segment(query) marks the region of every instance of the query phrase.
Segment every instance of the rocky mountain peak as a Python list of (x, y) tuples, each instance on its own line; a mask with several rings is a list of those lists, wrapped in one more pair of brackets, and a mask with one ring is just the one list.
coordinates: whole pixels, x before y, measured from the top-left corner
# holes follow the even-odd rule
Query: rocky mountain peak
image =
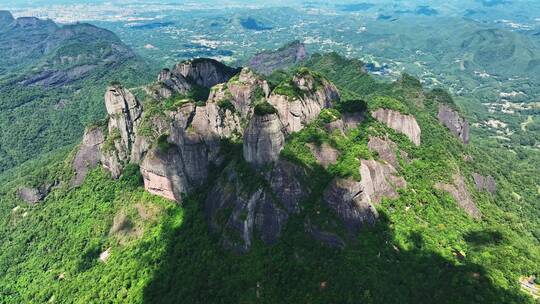
[(173, 70), (173, 74), (179, 74), (198, 85), (203, 87), (210, 88), (217, 84), (226, 82), (238, 72), (237, 69), (229, 67), (218, 61), (207, 58), (200, 58), (183, 62), (176, 65)]
[(243, 154), (246, 161), (257, 167), (260, 167), (277, 160), (286, 140), (283, 131), (283, 126), (277, 114), (269, 112), (265, 113), (256, 109), (254, 115), (245, 131), (244, 135)]
[(304, 44), (299, 41), (294, 41), (275, 51), (267, 51), (257, 54), (250, 60), (248, 65), (259, 74), (268, 75), (277, 70), (287, 68), (300, 62), (307, 58), (307, 52)]

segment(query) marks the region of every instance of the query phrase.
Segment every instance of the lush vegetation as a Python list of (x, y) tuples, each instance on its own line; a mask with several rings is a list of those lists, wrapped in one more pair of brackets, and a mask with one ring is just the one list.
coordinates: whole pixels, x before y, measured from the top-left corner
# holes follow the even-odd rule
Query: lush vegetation
[[(79, 189), (69, 189), (70, 168), (67, 152), (44, 160), (49, 166), (31, 165), (19, 174), (1, 175), (0, 200), (0, 270), (0, 303), (36, 302), (195, 303), (535, 303), (519, 289), (519, 277), (540, 274), (540, 225), (532, 178), (534, 168), (519, 167), (517, 173), (507, 154), (495, 155), (476, 145), (464, 146), (436, 121), (436, 109), (442, 92), (423, 92), (416, 82), (407, 76), (394, 84), (378, 83), (358, 69), (358, 63), (331, 54), (316, 56), (308, 64), (340, 87), (344, 98), (335, 108), (323, 111), (318, 118), (299, 132), (289, 137), (282, 156), (305, 167), (309, 173), (308, 185), (312, 192), (300, 215), (291, 217), (278, 244), (269, 247), (257, 240), (248, 254), (238, 255), (224, 250), (219, 246), (218, 237), (209, 232), (202, 203), (214, 178), (179, 205), (162, 200), (143, 191), (140, 176), (135, 166), (128, 168), (119, 180), (113, 180), (99, 169), (93, 171)], [(385, 199), (377, 208), (381, 216), (375, 227), (365, 227), (357, 237), (347, 236), (332, 212), (321, 200), (322, 191), (334, 176), (359, 178), (358, 159), (378, 158), (366, 147), (369, 135), (387, 136), (406, 152), (411, 162), (401, 161), (400, 174), (406, 178), (408, 185), (396, 200)], [(324, 126), (350, 112), (374, 109), (374, 105), (391, 107), (415, 115), (422, 129), (422, 146), (416, 147), (407, 139), (367, 116), (358, 127), (346, 132), (328, 132)], [(434, 182), (450, 180), (453, 172), (459, 171), (472, 186), (472, 172), (495, 176), (498, 188), (496, 196), (469, 189), (483, 216), (481, 220), (474, 220), (466, 215), (448, 194), (433, 189)], [(20, 183), (38, 182), (43, 179), (61, 179), (64, 185), (53, 191), (42, 204), (31, 206), (18, 200), (14, 191)], [(306, 216), (325, 229), (338, 234), (348, 241), (345, 250), (331, 249), (314, 241), (305, 233), (304, 220)], [(316, 162), (306, 144), (330, 144), (342, 153), (337, 163), (325, 169)], [(242, 161), (238, 145), (227, 146), (226, 161), (235, 161), (242, 178), (253, 185), (261, 176)], [(106, 262), (99, 261), (100, 255), (109, 249), (110, 255)], [(166, 143), (167, 137), (160, 137), (157, 145)]]
[(265, 101), (266, 102), (260, 102), (255, 105), (254, 110), (255, 115), (262, 116), (270, 114), (274, 114), (277, 113), (277, 110), (269, 103)]

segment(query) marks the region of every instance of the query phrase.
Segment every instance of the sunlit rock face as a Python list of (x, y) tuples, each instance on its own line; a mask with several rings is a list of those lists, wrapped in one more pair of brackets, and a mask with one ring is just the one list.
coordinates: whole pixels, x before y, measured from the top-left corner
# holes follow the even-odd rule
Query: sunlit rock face
[(373, 117), (379, 121), (385, 124), (396, 131), (401, 133), (407, 136), (415, 145), (419, 146), (421, 142), (421, 130), (414, 116), (410, 115), (406, 115), (394, 110), (384, 109), (378, 109), (372, 113)]
[(467, 121), (456, 111), (452, 109), (446, 105), (440, 105), (438, 113), (438, 120), (446, 127), (457, 137), (464, 143), (467, 144), (469, 143), (469, 125)]

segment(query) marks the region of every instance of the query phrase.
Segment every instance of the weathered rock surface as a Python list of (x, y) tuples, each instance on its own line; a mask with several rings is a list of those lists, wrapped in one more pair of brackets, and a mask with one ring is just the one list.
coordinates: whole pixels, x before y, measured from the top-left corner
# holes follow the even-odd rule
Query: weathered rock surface
[(286, 209), (286, 211), (292, 214), (295, 213), (299, 213), (301, 209), (301, 202), (306, 200), (311, 190), (303, 188), (302, 183), (307, 181), (308, 175), (306, 169), (287, 161), (280, 159), (274, 166), (271, 172), (266, 177), (266, 178), (273, 193)]
[(227, 167), (218, 181), (210, 191), (205, 202), (205, 211), (206, 215), (209, 220), (211, 229), (221, 235), (223, 245), (228, 248), (241, 252), (247, 251), (252, 244), (254, 231), (257, 231), (261, 238), (266, 243), (271, 244), (277, 241), (284, 226), (288, 218), (287, 212), (279, 207), (273, 200), (271, 195), (265, 189), (249, 189), (239, 176), (232, 164)]
[(268, 51), (257, 54), (249, 61), (249, 66), (259, 73), (265, 75), (270, 75), (273, 71), (290, 67), (306, 59), (307, 57), (307, 53), (304, 44), (299, 41), (295, 41), (275, 51)]
[(383, 197), (394, 199), (399, 197), (397, 189), (406, 187), (407, 184), (404, 178), (398, 175), (396, 170), (391, 164), (384, 164), (374, 160), (361, 160), (360, 172), (361, 176), (361, 184), (366, 194), (372, 202), (379, 203)]
[(350, 233), (353, 234), (357, 234), (363, 225), (373, 225), (378, 217), (378, 213), (371, 203), (370, 197), (363, 188), (362, 184), (350, 179), (335, 178), (325, 191), (323, 196), (325, 201), (331, 209), (333, 209), (341, 219)]
[(397, 146), (394, 142), (389, 139), (386, 139), (378, 137), (371, 136), (369, 137), (368, 148), (371, 150), (377, 152), (380, 159), (391, 165), (395, 168), (399, 168), (399, 163), (397, 155), (399, 152), (401, 159), (407, 160), (408, 156), (406, 152), (399, 150)]
[(486, 191), (492, 194), (495, 194), (497, 189), (495, 180), (494, 179), (491, 175), (485, 176), (481, 175), (477, 173), (473, 173), (473, 177), (477, 191)]
[(80, 186), (83, 182), (90, 168), (94, 168), (98, 165), (102, 158), (101, 147), (105, 140), (102, 127), (95, 127), (93, 128), (87, 128), (85, 131), (82, 142), (73, 161), (73, 166), (75, 171), (75, 175), (71, 183), (74, 186)]
[(397, 111), (386, 109), (378, 109), (372, 113), (373, 117), (379, 121), (386, 124), (389, 127), (407, 136), (415, 145), (419, 146), (421, 141), (421, 130), (414, 116), (410, 115), (404, 115)]
[(454, 135), (460, 139), (463, 143), (468, 144), (469, 140), (469, 124), (464, 118), (460, 116), (459, 112), (452, 109), (446, 105), (439, 105), (438, 120), (451, 131)]
[(57, 181), (46, 183), (36, 187), (27, 187), (25, 186), (18, 189), (17, 193), (20, 199), (30, 204), (35, 204), (43, 201), (46, 197), (58, 183)]
[(156, 83), (146, 88), (148, 93), (155, 98), (160, 99), (165, 99), (177, 94), (181, 95), (187, 93), (193, 87), (184, 76), (178, 73), (173, 73), (168, 69), (163, 69), (158, 76)]
[(188, 178), (183, 170), (183, 163), (180, 154), (176, 149), (172, 148), (167, 151), (161, 151), (157, 148), (149, 151), (140, 165), (141, 173), (143, 177), (145, 189), (151, 193), (158, 195), (171, 200), (180, 201), (181, 199), (182, 193), (187, 193), (191, 188)]
[(343, 113), (341, 118), (329, 123), (325, 125), (326, 130), (331, 133), (335, 130), (339, 130), (343, 135), (349, 130), (356, 128), (364, 119), (364, 112), (356, 112), (354, 113)]
[(317, 145), (311, 143), (307, 145), (315, 157), (318, 163), (322, 165), (324, 168), (328, 168), (329, 165), (336, 163), (338, 158), (340, 155), (339, 151), (326, 143), (322, 143), (321, 145)]
[(118, 85), (108, 87), (105, 96), (105, 103), (108, 115), (109, 115), (109, 122), (108, 126), (110, 135), (119, 132), (120, 138), (114, 143), (117, 149), (121, 160), (129, 159), (129, 152), (134, 141), (135, 136), (135, 132), (142, 114), (142, 106), (133, 94), (119, 85)]
[(467, 188), (467, 186), (462, 176), (456, 173), (453, 177), (453, 184), (436, 183), (434, 188), (444, 191), (448, 192), (456, 201), (459, 207), (463, 209), (468, 215), (475, 219), (478, 219), (482, 216), (480, 211), (472, 199)]
[(177, 75), (181, 75), (190, 81), (202, 87), (211, 88), (217, 84), (226, 82), (236, 74), (238, 70), (227, 66), (220, 62), (212, 59), (204, 58), (190, 60), (174, 65), (173, 74)]
[(257, 102), (261, 98), (267, 98), (271, 92), (267, 82), (256, 74), (250, 68), (243, 68), (239, 75), (237, 81), (230, 81), (227, 83), (227, 87), (230, 93), (232, 102), (238, 112), (240, 112), (241, 116), (245, 118), (251, 115), (253, 102)]
[(285, 138), (283, 131), (283, 125), (276, 114), (267, 114), (265, 115), (254, 115), (251, 120), (244, 134), (243, 154), (246, 161), (258, 167), (274, 162), (278, 159), (279, 154), (283, 147)]
[(315, 119), (320, 113), (322, 109), (331, 107), (333, 103), (339, 100), (340, 96), (336, 87), (331, 83), (325, 79), (308, 73), (298, 73), (293, 78), (292, 83), (301, 93), (297, 96), (286, 96), (273, 93), (267, 101), (277, 109), (280, 118), (288, 133), (300, 131), (305, 125)]

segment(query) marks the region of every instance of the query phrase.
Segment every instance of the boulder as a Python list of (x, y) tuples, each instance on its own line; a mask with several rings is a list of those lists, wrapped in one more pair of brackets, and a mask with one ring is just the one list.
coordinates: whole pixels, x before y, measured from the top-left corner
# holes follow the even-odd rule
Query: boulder
[(52, 190), (56, 186), (58, 186), (58, 181), (55, 181), (43, 184), (36, 187), (31, 187), (25, 186), (18, 189), (17, 193), (20, 199), (30, 204), (35, 204), (43, 201), (46, 197)]
[(491, 175), (485, 176), (481, 175), (477, 173), (473, 173), (473, 177), (477, 191), (486, 191), (490, 193), (491, 194), (495, 194), (497, 189), (495, 180), (494, 179)]
[(255, 166), (260, 167), (277, 160), (284, 145), (285, 137), (283, 131), (283, 125), (276, 114), (267, 114), (263, 115), (254, 115), (245, 131), (244, 136), (243, 151), (244, 159)]
[(410, 115), (406, 115), (394, 110), (384, 109), (380, 108), (382, 109), (378, 109), (372, 113), (373, 117), (379, 121), (385, 124), (396, 131), (401, 133), (405, 135), (417, 146), (419, 146), (421, 141), (421, 130), (414, 116)]
[(84, 133), (82, 142), (73, 161), (73, 167), (75, 171), (75, 175), (71, 182), (72, 186), (80, 186), (83, 182), (90, 168), (94, 168), (98, 165), (102, 158), (101, 147), (105, 140), (102, 127), (94, 127), (92, 128), (87, 128)]
[(468, 145), (469, 139), (469, 124), (464, 118), (460, 116), (459, 112), (452, 109), (448, 106), (443, 104), (439, 105), (438, 116), (438, 120), (446, 127), (457, 137), (464, 143)]
[(360, 172), (361, 176), (361, 181), (360, 183), (366, 194), (372, 202), (379, 203), (383, 197), (394, 199), (399, 197), (397, 189), (406, 187), (407, 183), (403, 177), (397, 175), (397, 171), (392, 165), (383, 163), (373, 160), (361, 160)]
[(220, 62), (212, 59), (204, 58), (200, 58), (198, 59), (190, 60), (177, 64), (174, 68), (172, 72), (175, 75), (180, 75), (184, 77), (188, 80), (202, 87), (211, 88), (217, 84), (226, 82), (236, 74), (238, 70), (227, 66)]
[(453, 177), (453, 184), (447, 184), (439, 182), (434, 185), (436, 189), (448, 192), (455, 200), (460, 208), (461, 208), (470, 216), (475, 219), (481, 218), (481, 213), (480, 211), (472, 199), (467, 188), (467, 186), (463, 178), (459, 173), (455, 173)]

